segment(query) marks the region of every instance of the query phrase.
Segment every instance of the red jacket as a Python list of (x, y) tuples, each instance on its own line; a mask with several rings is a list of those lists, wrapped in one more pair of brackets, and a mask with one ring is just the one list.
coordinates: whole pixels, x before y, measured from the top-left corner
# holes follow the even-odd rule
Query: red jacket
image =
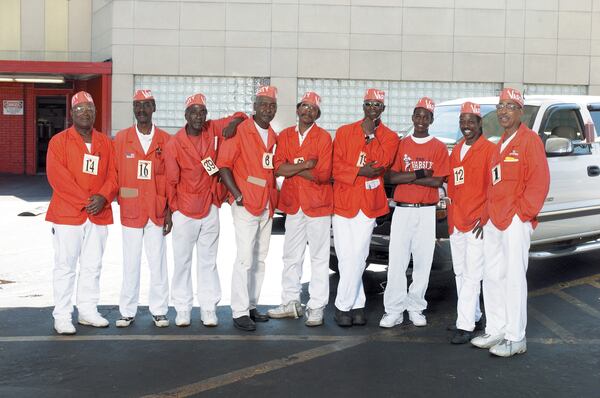
[(302, 158), (304, 162), (315, 158), (318, 164), (310, 171), (316, 181), (312, 181), (300, 176), (286, 177), (282, 186), (278, 206), (285, 214), (296, 214), (300, 207), (305, 214), (311, 217), (317, 217), (331, 215), (333, 210), (333, 193), (330, 180), (332, 167), (332, 142), (330, 134), (315, 123), (305, 135), (302, 146), (299, 142), (297, 127), (293, 126), (283, 130), (279, 135), (277, 141), (277, 148), (275, 156), (275, 171), (284, 163), (295, 164), (297, 159)]
[(383, 175), (376, 178), (369, 178), (358, 175), (360, 167), (357, 165), (362, 152), (366, 163), (373, 161), (377, 161), (376, 167), (384, 166), (387, 170), (393, 162), (398, 146), (398, 135), (382, 123), (376, 128), (375, 137), (367, 146), (360, 121), (342, 126), (337, 130), (333, 144), (334, 213), (344, 217), (351, 218), (357, 215), (360, 209), (367, 217), (375, 218), (386, 214), (390, 211), (384, 187)]
[(488, 188), (490, 183), (490, 176), (489, 167), (495, 146), (482, 135), (469, 149), (462, 161), (460, 159), (460, 153), (465, 141), (461, 140), (454, 148), (450, 157), (450, 174), (448, 178), (448, 196), (451, 200), (448, 210), (448, 222), (449, 234), (453, 233), (455, 228), (462, 232), (471, 231), (482, 217)]
[[(217, 164), (219, 168), (229, 168), (232, 172), (236, 184), (242, 193), (244, 206), (247, 211), (256, 216), (260, 216), (268, 204), (270, 217), (272, 216), (278, 200), (278, 193), (274, 175), (274, 169), (263, 168), (263, 155), (267, 153), (274, 154), (277, 137), (273, 130), (269, 126), (267, 145), (265, 146), (261, 137), (256, 128), (253, 118), (249, 118), (238, 126), (236, 135), (223, 143)], [(230, 198), (230, 204), (235, 199)]]
[(489, 187), (484, 222), (488, 216), (492, 223), (500, 230), (505, 230), (510, 224), (515, 213), (524, 222), (531, 221), (533, 228), (537, 226), (536, 217), (543, 205), (549, 189), (550, 176), (544, 146), (539, 136), (522, 123), (515, 134), (516, 134), (503, 151), (500, 151), (502, 143), (507, 139), (506, 133), (502, 136), (493, 153), (491, 165), (491, 177), (492, 183)]
[[(395, 161), (391, 169), (398, 172), (404, 172), (425, 169), (433, 170), (433, 177), (446, 177), (449, 173), (449, 160), (448, 149), (441, 141), (434, 137), (425, 143), (419, 144), (414, 141), (412, 136), (407, 136), (400, 141)], [(394, 199), (396, 202), (433, 204), (439, 202), (439, 195), (438, 188), (424, 186), (413, 184), (400, 184), (396, 186), (394, 193)]]
[[(48, 181), (53, 189), (53, 193), (46, 216), (46, 220), (57, 224), (74, 225), (82, 225), (88, 218), (93, 223), (99, 225), (107, 225), (113, 223), (111, 203), (116, 194), (117, 186), (113, 145), (109, 137), (95, 130), (92, 131), (92, 138), (91, 151), (88, 151), (83, 139), (73, 126), (56, 135), (51, 139), (48, 148), (46, 167)], [(96, 215), (90, 215), (85, 211), (85, 207), (89, 202), (89, 198), (95, 194), (101, 194), (106, 200), (106, 206)], [(87, 167), (88, 173), (83, 171)]]
[(218, 173), (209, 175), (201, 162), (210, 157), (215, 164), (223, 142), (222, 131), (234, 117), (247, 117), (242, 113), (237, 113), (232, 116), (216, 120), (207, 120), (199, 137), (202, 144), (202, 151), (198, 151), (186, 133), (185, 127), (179, 130), (166, 146), (166, 155), (165, 159), (167, 183), (167, 195), (169, 206), (173, 212), (178, 211), (191, 218), (200, 219), (207, 215), (212, 204), (220, 207), (222, 202), (224, 189), (220, 188), (221, 184), (218, 179)]
[[(145, 226), (149, 218), (157, 226), (163, 226), (167, 208), (165, 164), (165, 149), (170, 136), (166, 131), (160, 129), (155, 126), (154, 134), (147, 155), (143, 150), (134, 125), (117, 133), (114, 143), (116, 156), (116, 167), (119, 189), (118, 201), (120, 206), (120, 216), (122, 225), (134, 228), (141, 228)], [(149, 172), (145, 180), (144, 167), (148, 170), (146, 163), (139, 162), (150, 162)]]

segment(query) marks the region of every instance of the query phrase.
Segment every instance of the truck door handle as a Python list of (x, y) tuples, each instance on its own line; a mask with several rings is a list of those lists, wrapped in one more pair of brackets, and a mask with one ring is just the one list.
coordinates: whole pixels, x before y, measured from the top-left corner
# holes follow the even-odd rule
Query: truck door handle
[(588, 166), (587, 169), (588, 176), (592, 177), (600, 175), (600, 167), (595, 165), (593, 166)]

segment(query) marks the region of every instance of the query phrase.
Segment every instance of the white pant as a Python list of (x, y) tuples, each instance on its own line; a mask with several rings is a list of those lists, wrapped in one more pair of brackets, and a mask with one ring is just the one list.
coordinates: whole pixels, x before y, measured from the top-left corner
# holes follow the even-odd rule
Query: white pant
[(163, 228), (154, 224), (150, 219), (144, 228), (133, 228), (122, 225), (123, 249), (123, 278), (119, 304), (119, 309), (122, 316), (127, 317), (135, 317), (139, 300), (141, 259), (142, 255), (142, 244), (144, 247), (150, 273), (149, 309), (152, 315), (166, 315), (168, 310), (168, 303), (169, 293), (165, 238), (163, 234)]
[(337, 215), (333, 216), (332, 222), (336, 254), (338, 259), (339, 279), (335, 304), (336, 308), (342, 311), (350, 311), (351, 309), (364, 308), (366, 299), (362, 280), (362, 276), (366, 266), (366, 260), (368, 256), (372, 233), (375, 226), (375, 219), (367, 217), (361, 210), (354, 218), (348, 218)]
[(457, 291), (457, 316), (456, 327), (462, 330), (473, 331), (476, 323), (482, 316), (479, 300), (484, 261), (483, 252), (484, 246), (483, 239), (477, 239), (475, 234), (471, 231), (464, 233), (456, 229), (450, 236), (451, 251)]
[(218, 209), (215, 205), (211, 205), (209, 212), (204, 218), (198, 219), (188, 217), (177, 210), (173, 215), (173, 232), (172, 239), (174, 259), (174, 269), (171, 288), (171, 297), (176, 311), (191, 311), (193, 304), (193, 287), (191, 275), (194, 246), (196, 249), (197, 262), (196, 267), (197, 297), (199, 306), (203, 309), (213, 311), (221, 298), (220, 282), (216, 262), (220, 227)]
[(237, 254), (232, 273), (231, 296), (231, 306), (233, 318), (249, 315), (249, 310), (256, 308), (260, 294), (265, 272), (265, 260), (268, 254), (272, 225), (272, 218), (268, 216), (270, 211), (266, 210), (259, 216), (254, 216), (243, 207), (233, 203), (231, 207), (236, 239)]
[(53, 224), (53, 242), (55, 254), (55, 263), (53, 273), (53, 288), (55, 307), (53, 313), (54, 319), (70, 319), (73, 311), (72, 298), (75, 285), (77, 263), (79, 260), (79, 276), (77, 282), (77, 289), (76, 302), (80, 314), (92, 314), (96, 312), (100, 294), (99, 283), (102, 264), (102, 259), (108, 234), (107, 226), (93, 224), (87, 219), (84, 224), (75, 226), (71, 225)]
[(483, 291), (487, 322), (486, 327), (486, 333), (494, 335), (503, 334), (508, 341), (521, 341), (525, 336), (527, 317), (527, 286), (526, 273), (528, 265), (528, 253), (530, 245), (530, 240), (533, 229), (530, 222), (523, 222), (515, 215), (509, 227), (503, 231), (496, 228), (490, 220), (484, 227), (484, 256)]
[(331, 216), (313, 217), (305, 215), (300, 208), (296, 214), (286, 216), (285, 227), (285, 236), (283, 252), (283, 260), (284, 266), (282, 274), (282, 303), (286, 304), (294, 300), (300, 302), (302, 268), (304, 260), (304, 254), (308, 242), (311, 259), (311, 278), (309, 286), (310, 298), (307, 305), (309, 309), (320, 308), (327, 305), (329, 296), (329, 269)]
[[(427, 308), (427, 303), (425, 299), (425, 295), (428, 285), (435, 245), (435, 205), (417, 208), (407, 207), (396, 207), (392, 219), (390, 236), (389, 255), (388, 280), (384, 294), (384, 302), (385, 312), (391, 314), (400, 314), (406, 310), (419, 312)], [(412, 253), (413, 260), (412, 281), (407, 294), (407, 280), (406, 273)]]

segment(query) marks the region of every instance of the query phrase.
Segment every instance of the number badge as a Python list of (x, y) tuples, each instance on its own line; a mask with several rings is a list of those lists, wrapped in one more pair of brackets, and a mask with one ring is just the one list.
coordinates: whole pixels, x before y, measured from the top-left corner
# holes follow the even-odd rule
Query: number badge
[(82, 172), (83, 170), (83, 173), (94, 175), (98, 175), (99, 160), (99, 156), (87, 154), (84, 154)]
[(501, 164), (497, 164), (492, 170), (492, 184), (495, 185), (502, 180), (501, 175)]
[(299, 164), (304, 162), (304, 158), (303, 157), (299, 157), (294, 159), (294, 164)]
[(210, 156), (207, 157), (201, 161), (202, 164), (209, 176), (211, 176), (219, 171), (219, 169), (214, 162)]
[(137, 177), (137, 179), (144, 180), (149, 180), (151, 179), (152, 161), (144, 160), (138, 160)]
[(265, 152), (263, 155), (262, 161), (263, 163), (263, 168), (268, 169), (272, 169), (274, 168), (273, 163), (273, 153)]
[(461, 166), (453, 169), (454, 181), (454, 185), (456, 186), (464, 184), (464, 168)]
[(356, 165), (357, 167), (361, 167), (365, 166), (367, 156), (365, 152), (360, 152)]

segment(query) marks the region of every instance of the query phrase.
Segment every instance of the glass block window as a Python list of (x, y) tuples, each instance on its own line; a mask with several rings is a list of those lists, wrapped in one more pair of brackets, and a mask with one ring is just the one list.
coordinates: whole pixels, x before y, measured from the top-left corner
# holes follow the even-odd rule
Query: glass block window
[(558, 85), (536, 84), (524, 84), (524, 95), (588, 95), (588, 86), (582, 85)]
[(205, 95), (207, 99), (208, 119), (217, 119), (239, 111), (248, 113), (252, 113), (252, 106), (255, 92), (259, 86), (271, 83), (268, 77), (217, 77), (136, 75), (134, 81), (135, 89), (151, 89), (158, 108), (153, 117), (154, 122), (163, 129), (174, 132), (185, 125), (184, 113), (185, 109), (185, 99), (189, 96), (199, 92)]
[(404, 81), (378, 81), (356, 80), (326, 79), (307, 79), (299, 78), (297, 88), (299, 98), (306, 91), (316, 91), (322, 98), (321, 108), (322, 114), (318, 124), (333, 133), (339, 126), (359, 120), (363, 115), (362, 106), (364, 93), (367, 88), (377, 88), (386, 91), (386, 109), (382, 116), (382, 120), (387, 126), (396, 131), (405, 131), (412, 125), (411, 117), (414, 106), (419, 99), (424, 96), (429, 96), (437, 103), (447, 100), (463, 97), (486, 96), (498, 95), (502, 87), (501, 83)]

